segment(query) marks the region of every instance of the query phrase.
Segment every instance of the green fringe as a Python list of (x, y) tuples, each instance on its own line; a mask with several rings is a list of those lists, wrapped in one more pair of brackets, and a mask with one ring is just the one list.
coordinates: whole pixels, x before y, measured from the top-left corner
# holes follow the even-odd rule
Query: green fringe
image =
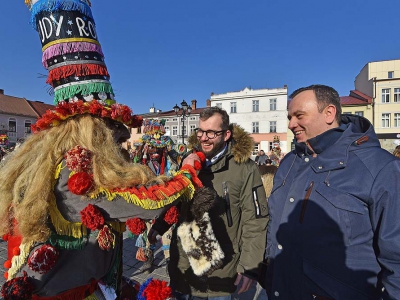
[(91, 83), (79, 84), (75, 85), (67, 86), (56, 91), (55, 90), (54, 100), (54, 104), (57, 105), (59, 101), (62, 101), (69, 98), (73, 97), (78, 94), (86, 95), (90, 94), (94, 92), (98, 93), (99, 92), (104, 92), (114, 94), (112, 87), (110, 83), (96, 82)]
[(87, 245), (88, 239), (87, 237), (77, 238), (75, 238), (71, 236), (63, 235), (59, 235), (53, 232), (47, 242), (58, 249), (67, 250), (81, 250)]

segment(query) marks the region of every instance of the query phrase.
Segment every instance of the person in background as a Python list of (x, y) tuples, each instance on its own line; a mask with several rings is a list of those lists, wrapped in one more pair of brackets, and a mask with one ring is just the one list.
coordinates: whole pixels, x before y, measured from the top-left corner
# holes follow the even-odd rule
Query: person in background
[(397, 157), (400, 157), (400, 145), (396, 146), (396, 147), (394, 151), (393, 150), (393, 155)]
[(258, 163), (259, 158), (260, 154), (260, 151), (258, 151), (256, 155), (254, 160), (257, 165)]
[(292, 94), (288, 109), (289, 129), (293, 132), (295, 139), (295, 149), (284, 157), (275, 175), (272, 193), (268, 201), (271, 218), (268, 226), (267, 247), (268, 267), (264, 283), (270, 300), (279, 299), (291, 300), (376, 299), (400, 299), (400, 221), (400, 161), (388, 152), (382, 149), (373, 127), (367, 119), (353, 115), (342, 115), (339, 95), (332, 87), (321, 85), (313, 85), (296, 90)]
[[(173, 233), (170, 249), (170, 260), (169, 267), (170, 283), (178, 300), (185, 299), (232, 299), (232, 294), (237, 290), (238, 295), (248, 290), (258, 278), (265, 248), (268, 213), (265, 193), (258, 168), (250, 158), (254, 144), (249, 135), (240, 127), (230, 125), (227, 112), (217, 107), (210, 107), (200, 113), (199, 126), (189, 141), (194, 152), (184, 159), (183, 164), (192, 164), (198, 161), (200, 153), (207, 159), (197, 175), (204, 185), (216, 192), (207, 199), (203, 197), (202, 202), (181, 202), (180, 218)], [(164, 232), (163, 224), (157, 219), (149, 235), (153, 237)], [(200, 234), (190, 234), (196, 231)]]
[(269, 159), (268, 155), (265, 154), (264, 150), (260, 150), (260, 154), (259, 159), (258, 158), (257, 164), (261, 166), (261, 165), (265, 165), (266, 164), (266, 160)]

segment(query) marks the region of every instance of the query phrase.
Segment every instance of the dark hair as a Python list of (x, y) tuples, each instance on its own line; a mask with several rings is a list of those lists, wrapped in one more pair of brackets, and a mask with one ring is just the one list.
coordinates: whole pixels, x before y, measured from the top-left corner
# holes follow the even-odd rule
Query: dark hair
[(200, 118), (200, 120), (205, 121), (207, 120), (214, 115), (217, 114), (221, 115), (222, 121), (222, 130), (229, 130), (230, 128), (229, 116), (226, 111), (218, 107), (214, 106), (215, 107), (208, 107), (201, 112), (199, 116)]
[(289, 97), (292, 99), (296, 96), (302, 92), (309, 90), (314, 91), (316, 98), (318, 102), (318, 111), (321, 113), (324, 109), (326, 107), (331, 104), (336, 107), (336, 112), (335, 119), (340, 126), (341, 120), (341, 114), (342, 114), (340, 102), (340, 97), (338, 93), (334, 88), (325, 85), (315, 84), (317, 85), (312, 85), (305, 87), (300, 88), (294, 91)]
[(395, 151), (394, 149), (393, 155), (397, 157), (400, 157), (400, 145), (396, 146)]

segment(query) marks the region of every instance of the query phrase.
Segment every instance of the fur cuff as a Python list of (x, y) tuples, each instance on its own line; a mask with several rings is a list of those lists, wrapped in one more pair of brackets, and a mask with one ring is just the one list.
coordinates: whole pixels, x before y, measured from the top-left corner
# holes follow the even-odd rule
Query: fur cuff
[(224, 254), (213, 232), (208, 212), (204, 212), (202, 217), (190, 222), (185, 222), (180, 225), (177, 230), (177, 234), (181, 241), (182, 247), (188, 257), (189, 261), (194, 273), (198, 276), (209, 275), (215, 270), (221, 267), (223, 262)]

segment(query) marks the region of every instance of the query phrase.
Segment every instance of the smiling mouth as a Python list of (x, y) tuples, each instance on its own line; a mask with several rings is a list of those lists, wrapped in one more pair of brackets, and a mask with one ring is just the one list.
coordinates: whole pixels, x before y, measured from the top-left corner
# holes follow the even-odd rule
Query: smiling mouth
[(300, 131), (295, 131), (294, 134), (296, 136), (302, 133), (304, 133), (304, 130)]

